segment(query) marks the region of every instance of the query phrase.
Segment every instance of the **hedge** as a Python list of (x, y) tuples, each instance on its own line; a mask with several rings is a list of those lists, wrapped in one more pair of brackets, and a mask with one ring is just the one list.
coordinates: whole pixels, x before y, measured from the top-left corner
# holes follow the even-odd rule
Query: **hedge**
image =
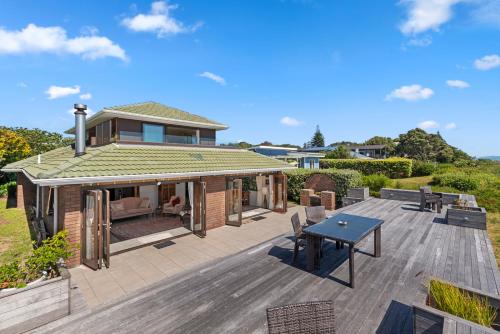
[(412, 172), (412, 160), (405, 158), (390, 158), (386, 159), (320, 159), (320, 167), (326, 169), (331, 168), (356, 170), (366, 175), (377, 174), (382, 174), (391, 178), (399, 178), (410, 177)]
[(295, 170), (285, 171), (288, 178), (288, 198), (296, 202), (300, 202), (300, 190), (305, 187), (305, 183), (309, 177), (315, 174), (324, 174), (330, 177), (335, 182), (335, 189), (332, 190), (336, 192), (337, 200), (347, 195), (347, 189), (361, 186), (361, 175), (358, 171), (350, 170), (324, 169), (315, 170), (307, 169), (293, 169)]

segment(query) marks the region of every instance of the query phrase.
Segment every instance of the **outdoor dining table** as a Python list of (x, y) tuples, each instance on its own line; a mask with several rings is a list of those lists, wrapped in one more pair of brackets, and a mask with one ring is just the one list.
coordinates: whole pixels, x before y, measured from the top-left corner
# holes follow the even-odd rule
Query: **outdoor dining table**
[[(319, 240), (323, 238), (336, 241), (338, 250), (340, 244), (349, 244), (349, 285), (354, 289), (354, 247), (372, 232), (374, 232), (374, 257), (381, 257), (381, 226), (384, 222), (384, 220), (354, 215), (339, 213), (319, 223), (307, 227), (302, 231), (306, 234), (307, 246), (307, 271), (313, 271), (320, 259), (317, 255), (317, 248), (320, 244)], [(346, 224), (339, 224), (339, 222), (346, 222)]]

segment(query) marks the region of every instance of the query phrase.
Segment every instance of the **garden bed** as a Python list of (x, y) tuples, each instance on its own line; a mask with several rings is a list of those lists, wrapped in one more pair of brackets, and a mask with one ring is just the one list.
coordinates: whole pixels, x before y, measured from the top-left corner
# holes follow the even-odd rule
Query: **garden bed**
[(467, 227), (480, 229), (485, 230), (487, 229), (486, 216), (486, 210), (481, 207), (466, 207), (455, 205), (449, 204), (447, 210), (446, 215), (446, 219), (447, 223), (451, 225)]

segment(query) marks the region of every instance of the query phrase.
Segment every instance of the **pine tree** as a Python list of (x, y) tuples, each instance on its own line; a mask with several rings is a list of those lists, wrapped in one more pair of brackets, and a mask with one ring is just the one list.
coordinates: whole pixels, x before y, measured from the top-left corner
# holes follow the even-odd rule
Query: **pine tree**
[(311, 147), (324, 147), (325, 145), (324, 137), (319, 128), (319, 125), (317, 125), (316, 130), (311, 140)]

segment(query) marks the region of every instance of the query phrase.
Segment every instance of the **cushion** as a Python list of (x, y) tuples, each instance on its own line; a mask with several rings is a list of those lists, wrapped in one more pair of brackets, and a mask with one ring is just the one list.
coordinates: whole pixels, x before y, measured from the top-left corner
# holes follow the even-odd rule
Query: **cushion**
[(110, 207), (112, 211), (122, 211), (124, 210), (124, 206), (123, 203), (119, 202), (114, 202), (116, 203), (110, 202)]
[(139, 205), (139, 208), (149, 208), (150, 204), (150, 200), (148, 199), (142, 199), (142, 200)]
[(181, 201), (179, 197), (176, 197), (176, 198), (172, 200), (172, 206), (174, 206), (178, 204), (180, 204)]

